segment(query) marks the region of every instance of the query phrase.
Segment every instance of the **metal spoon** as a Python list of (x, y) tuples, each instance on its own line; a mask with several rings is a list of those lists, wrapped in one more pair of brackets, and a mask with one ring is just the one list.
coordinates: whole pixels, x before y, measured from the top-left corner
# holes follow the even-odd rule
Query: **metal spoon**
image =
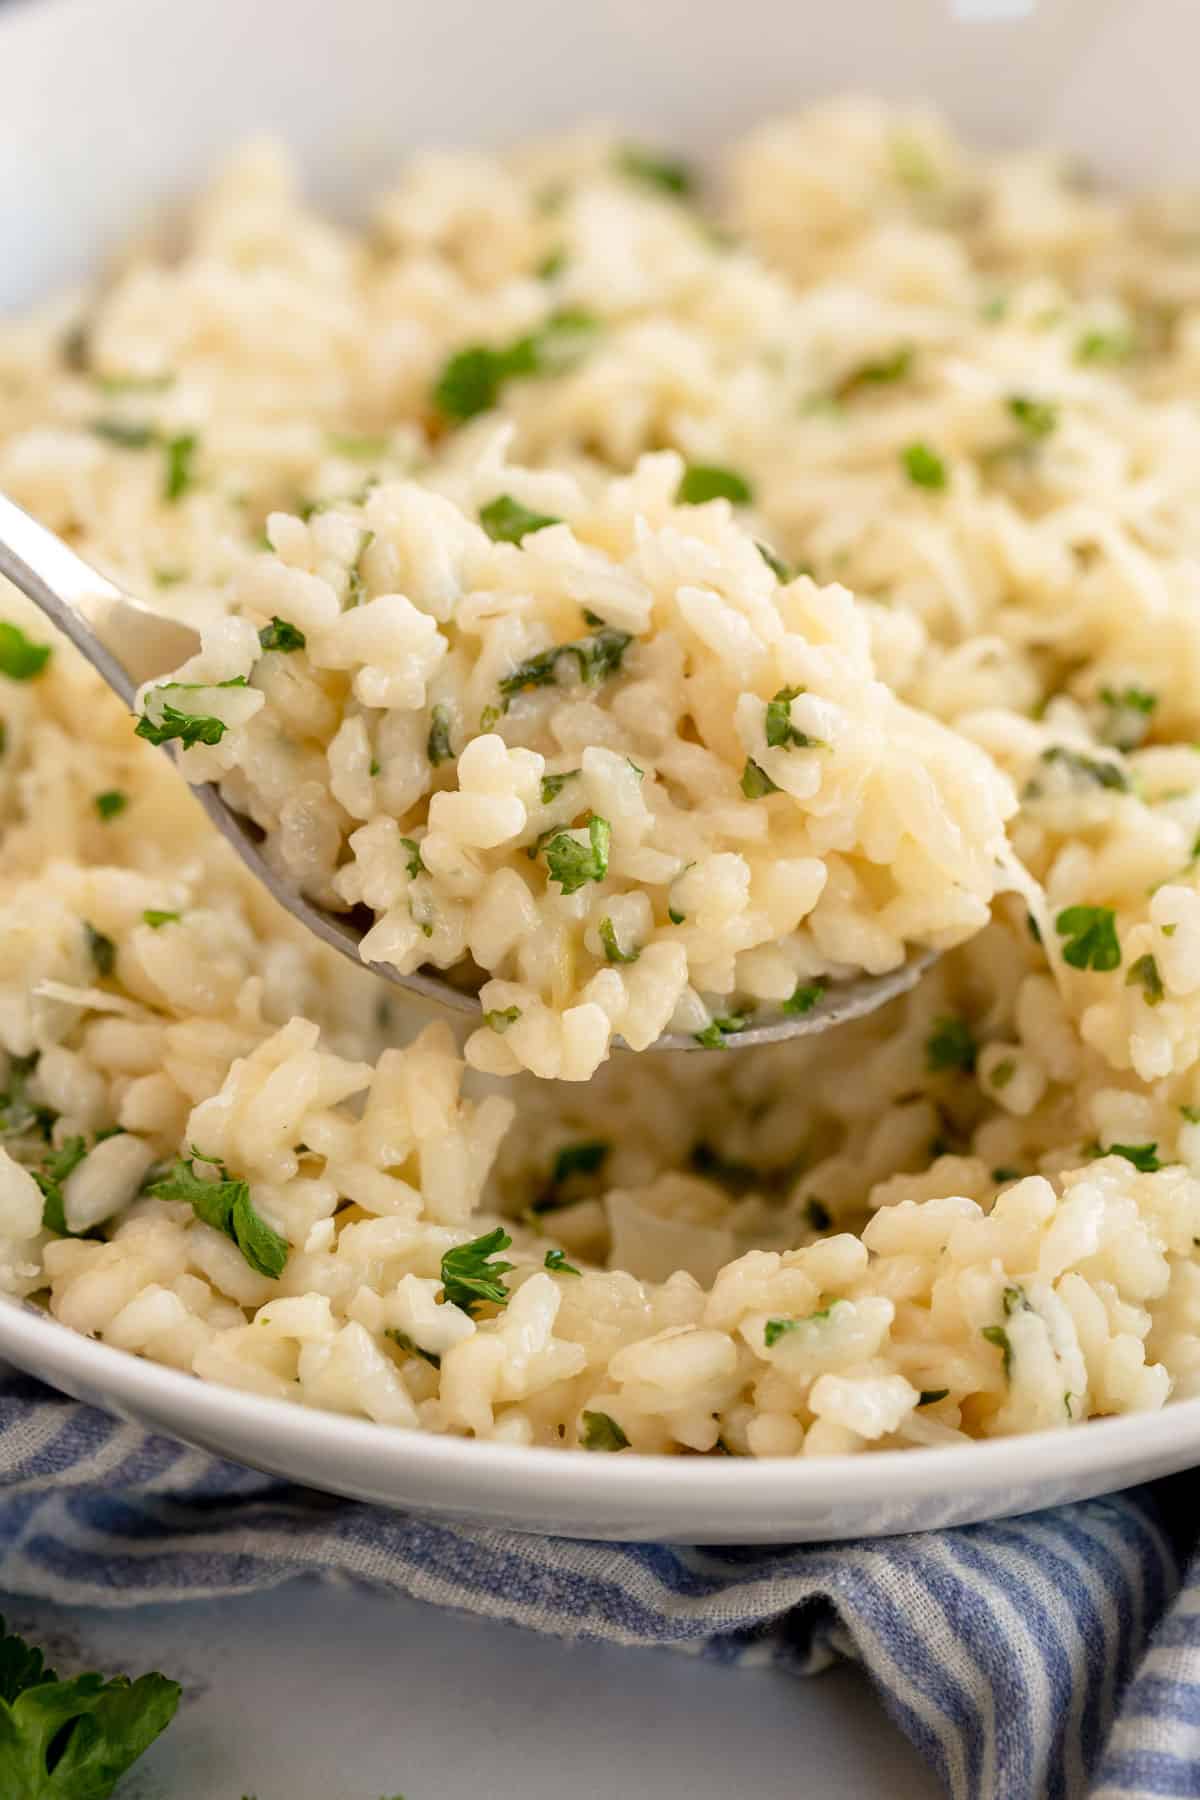
[[(73, 643), (130, 710), (141, 683), (166, 676), (201, 648), (199, 634), (189, 626), (163, 616), (125, 594), (76, 555), (62, 540), (0, 494), (0, 573), (26, 594)], [(480, 1002), (436, 972), (401, 974), (390, 965), (363, 961), (360, 950), (363, 933), (351, 915), (337, 915), (314, 904), (273, 870), (262, 854), (263, 834), (252, 822), (228, 806), (213, 783), (195, 785), (191, 791), (251, 872), (292, 915), (333, 949), (399, 987), (462, 1014), (480, 1016)], [(896, 970), (830, 985), (812, 1010), (800, 1016), (782, 1015), (725, 1036), (728, 1048), (745, 1048), (818, 1033), (871, 1012), (913, 987), (936, 958), (936, 951), (916, 953)], [(691, 1034), (671, 1032), (657, 1039), (655, 1049), (690, 1050), (701, 1048)]]

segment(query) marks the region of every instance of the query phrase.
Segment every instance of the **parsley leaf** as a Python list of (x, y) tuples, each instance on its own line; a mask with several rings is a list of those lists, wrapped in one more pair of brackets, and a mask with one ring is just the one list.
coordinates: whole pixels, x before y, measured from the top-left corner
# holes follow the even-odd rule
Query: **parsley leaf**
[(1156, 959), (1153, 954), (1147, 953), (1135, 960), (1127, 972), (1125, 986), (1139, 985), (1143, 988), (1145, 1003), (1150, 1006), (1157, 1006), (1164, 998), (1165, 990)]
[[(1129, 779), (1124, 770), (1112, 761), (1088, 756), (1067, 746), (1055, 745), (1042, 752), (1040, 760), (1047, 765), (1058, 765), (1069, 771), (1071, 775), (1081, 780), (1091, 782), (1104, 789), (1127, 793), (1130, 788)], [(1035, 797), (1038, 790), (1034, 782), (1026, 790), (1026, 797)]]
[(514, 1005), (504, 1009), (496, 1009), (484, 1011), (483, 1015), (484, 1023), (488, 1028), (501, 1035), (512, 1025), (516, 1023), (522, 1015), (521, 1009)]
[(506, 703), (526, 688), (558, 685), (558, 664), (564, 658), (573, 657), (577, 665), (577, 679), (587, 685), (597, 685), (620, 668), (624, 653), (633, 639), (631, 634), (609, 627), (604, 627), (593, 634), (573, 642), (555, 646), (522, 662), (499, 682), (499, 690)]
[(625, 144), (616, 153), (616, 167), (618, 172), (633, 180), (655, 188), (675, 198), (687, 198), (694, 192), (695, 178), (689, 165), (680, 158), (648, 150), (635, 144)]
[(227, 728), (226, 722), (214, 716), (188, 714), (164, 702), (160, 721), (156, 725), (145, 712), (139, 717), (134, 734), (159, 747), (171, 740), (178, 740), (185, 749), (196, 744), (215, 745), (220, 742)]
[(1133, 684), (1119, 691), (1107, 686), (1100, 689), (1100, 698), (1108, 713), (1102, 732), (1104, 739), (1119, 750), (1128, 751), (1135, 749), (1143, 742), (1149, 731), (1151, 716), (1158, 705), (1158, 695)]
[(561, 522), (555, 517), (530, 510), (508, 495), (501, 495), (480, 510), (479, 519), (487, 534), (493, 541), (520, 544), (525, 536)]
[(385, 1329), (384, 1336), (397, 1344), (399, 1348), (422, 1358), (435, 1369), (441, 1369), (441, 1355), (422, 1348), (408, 1334), (397, 1328)]
[(765, 736), (768, 747), (789, 749), (793, 747), (810, 748), (828, 748), (823, 740), (811, 737), (792, 724), (790, 710), (792, 701), (806, 691), (802, 686), (781, 688), (767, 704), (765, 711)]
[(460, 422), (495, 407), (506, 382), (512, 378), (556, 374), (568, 368), (589, 348), (598, 328), (591, 316), (578, 311), (565, 311), (552, 315), (541, 328), (504, 347), (469, 346), (448, 359), (434, 388), (434, 404), (446, 418)]
[(981, 1328), (981, 1334), (985, 1340), (1001, 1350), (1003, 1372), (1006, 1380), (1010, 1379), (1013, 1356), (1011, 1343), (1007, 1331), (1001, 1325), (991, 1325)]
[(108, 790), (97, 794), (92, 798), (95, 809), (101, 821), (107, 822), (116, 817), (125, 810), (129, 802), (127, 794), (119, 790)]
[(423, 873), (427, 872), (421, 854), (420, 846), (414, 839), (402, 836), (399, 840), (401, 845), (408, 853), (407, 872), (412, 879)]
[[(193, 1158), (178, 1159), (169, 1173), (148, 1186), (147, 1193), (164, 1200), (187, 1202), (202, 1221), (231, 1238), (252, 1270), (276, 1280), (283, 1271), (290, 1250), (289, 1242), (263, 1219), (252, 1203), (249, 1186), (244, 1180), (230, 1177), (224, 1163), (193, 1151)], [(195, 1159), (218, 1170), (217, 1179), (209, 1181), (196, 1175)]]
[(1157, 1142), (1141, 1145), (1111, 1144), (1101, 1154), (1118, 1156), (1129, 1162), (1140, 1172), (1148, 1173), (1159, 1171), (1164, 1165), (1157, 1156)]
[(689, 464), (682, 477), (675, 496), (676, 503), (682, 505), (700, 505), (717, 498), (724, 498), (736, 505), (749, 505), (753, 498), (752, 488), (743, 476), (732, 470), (713, 465)]
[(580, 1276), (582, 1272), (577, 1268), (566, 1261), (565, 1252), (560, 1248), (547, 1251), (544, 1261), (544, 1268), (551, 1272)]
[(608, 1414), (598, 1411), (584, 1410), (581, 1416), (583, 1428), (579, 1441), (587, 1452), (617, 1452), (629, 1447), (629, 1439), (619, 1424)]
[(550, 879), (559, 883), (564, 896), (574, 893), (589, 881), (601, 881), (607, 873), (611, 829), (607, 820), (593, 815), (587, 825), (589, 844), (582, 844), (576, 836), (563, 832), (552, 838), (544, 848)]
[(163, 487), (163, 497), (169, 503), (175, 503), (194, 485), (193, 461), (198, 445), (196, 434), (186, 433), (171, 438), (165, 443), (166, 463)]
[(706, 1049), (725, 1049), (727, 1037), (738, 1033), (747, 1027), (749, 1020), (743, 1015), (730, 1015), (713, 1019), (704, 1030), (693, 1034), (695, 1042)]
[(975, 1042), (965, 1020), (953, 1015), (945, 1015), (935, 1020), (933, 1030), (926, 1043), (926, 1060), (928, 1069), (933, 1072), (954, 1068), (969, 1072), (974, 1069), (977, 1051)]
[(430, 764), (436, 767), (445, 761), (455, 759), (450, 737), (450, 713), (448, 705), (439, 702), (432, 707), (431, 720), (427, 741), (427, 756)]
[(84, 921), (84, 931), (88, 949), (97, 974), (101, 978), (106, 978), (113, 973), (116, 957), (116, 945), (111, 938), (97, 930), (91, 923)]
[(764, 1327), (764, 1343), (766, 1348), (771, 1348), (784, 1336), (804, 1326), (827, 1320), (838, 1302), (834, 1301), (828, 1306), (804, 1318), (769, 1318)]
[(768, 545), (756, 540), (756, 547), (763, 560), (781, 584), (785, 584), (793, 580), (793, 572), (788, 566)]
[(947, 471), (942, 458), (923, 442), (914, 442), (903, 451), (901, 457), (902, 465), (910, 481), (915, 485), (931, 490), (943, 490), (947, 484)]
[(1082, 363), (1108, 363), (1124, 361), (1133, 355), (1136, 348), (1136, 340), (1132, 331), (1092, 329), (1084, 333), (1077, 342), (1075, 348), (1075, 361)]
[(0, 1767), (5, 1775), (5, 1794), (21, 1800), (107, 1800), (122, 1777), (173, 1719), (182, 1693), (179, 1685), (154, 1671), (133, 1681), (122, 1675), (106, 1681), (99, 1673), (88, 1673), (64, 1680), (44, 1665), (42, 1653), (7, 1631), (0, 1617)]
[(182, 916), (178, 911), (147, 909), (143, 913), (143, 921), (153, 929), (159, 929), (168, 923), (179, 922)]
[(615, 928), (611, 918), (606, 916), (600, 922), (599, 933), (604, 949), (606, 961), (610, 963), (633, 963), (640, 957), (640, 948), (635, 947), (629, 951), (622, 950), (618, 941)]
[(17, 626), (7, 621), (0, 621), (0, 673), (11, 680), (22, 681), (33, 679), (42, 673), (51, 655), (51, 646), (34, 642)]
[(802, 1016), (812, 1010), (823, 996), (826, 986), (824, 981), (819, 980), (808, 984), (802, 983), (797, 986), (790, 998), (782, 1003), (781, 1010), (786, 1014)]
[(843, 401), (847, 399), (861, 387), (890, 383), (905, 378), (911, 370), (913, 358), (912, 347), (906, 346), (898, 349), (889, 357), (867, 361), (852, 370), (837, 383), (834, 393), (837, 400)]
[(306, 645), (306, 634), (289, 622), (275, 616), (268, 625), (260, 629), (258, 635), (261, 648), (265, 651), (274, 651), (282, 653), (290, 653), (304, 649)]
[(567, 783), (581, 775), (581, 770), (576, 769), (557, 774), (543, 776), (541, 780), (541, 800), (543, 805), (548, 805), (557, 797)]
[(1048, 436), (1056, 429), (1058, 422), (1058, 409), (1053, 403), (1042, 401), (1023, 395), (1013, 395), (1008, 398), (1007, 410), (1031, 440), (1039, 440)]
[(25, 1057), (13, 1056), (9, 1058), (7, 1087), (0, 1095), (0, 1137), (16, 1137), (35, 1131), (48, 1140), (53, 1123), (58, 1115), (51, 1109), (30, 1099), (28, 1092), (28, 1084), (36, 1069), (39, 1058), (38, 1052)]
[(1076, 905), (1059, 912), (1055, 920), (1056, 932), (1066, 940), (1062, 952), (1065, 963), (1078, 969), (1090, 969), (1100, 972), (1110, 972), (1121, 964), (1121, 951), (1115, 925), (1114, 909), (1097, 906)]
[(472, 1317), (476, 1306), (484, 1302), (504, 1306), (508, 1302), (509, 1292), (501, 1277), (516, 1266), (508, 1262), (489, 1259), (510, 1247), (512, 1240), (503, 1227), (499, 1227), (466, 1244), (448, 1251), (441, 1260), (441, 1276), (446, 1303), (457, 1306)]
[(40, 1169), (31, 1172), (43, 1196), (43, 1227), (61, 1236), (78, 1235), (69, 1232), (66, 1223), (62, 1185), (88, 1154), (84, 1136), (72, 1136), (48, 1156)]
[(760, 765), (752, 759), (747, 758), (740, 781), (741, 792), (748, 799), (756, 799), (781, 791), (778, 786)]
[(89, 428), (93, 435), (118, 447), (133, 450), (147, 449), (157, 442), (158, 436), (156, 429), (151, 425), (119, 419), (100, 418), (92, 422)]

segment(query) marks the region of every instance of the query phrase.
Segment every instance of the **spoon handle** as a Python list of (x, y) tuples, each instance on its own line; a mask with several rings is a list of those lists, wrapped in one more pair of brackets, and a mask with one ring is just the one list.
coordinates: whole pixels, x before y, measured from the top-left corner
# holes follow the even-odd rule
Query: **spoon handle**
[(125, 704), (131, 707), (139, 684), (169, 672), (201, 647), (196, 631), (134, 602), (72, 551), (65, 543), (0, 492), (0, 573), (22, 591), (76, 646)]

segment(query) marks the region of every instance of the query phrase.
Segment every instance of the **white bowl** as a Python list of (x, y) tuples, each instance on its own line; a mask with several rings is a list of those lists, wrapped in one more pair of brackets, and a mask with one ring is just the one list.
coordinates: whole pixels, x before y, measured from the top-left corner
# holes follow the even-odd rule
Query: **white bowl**
[[(23, 306), (82, 274), (159, 202), (198, 182), (238, 138), (263, 127), (281, 131), (301, 154), (317, 194), (343, 205), (384, 177), (397, 152), (417, 143), (493, 141), (601, 115), (618, 119), (634, 133), (701, 147), (765, 113), (847, 87), (934, 100), (969, 132), (1012, 143), (1050, 137), (1088, 156), (1105, 175), (1138, 177), (1196, 166), (1200, 118), (1190, 90), (1200, 41), (1200, 10), (1158, 0), (840, 0), (836, 7), (794, 0), (595, 0), (571, 7), (560, 0), (436, 0), (201, 0), (44, 0), (0, 13), (5, 105), (0, 114), (0, 308)], [(0, 1302), (0, 1355), (83, 1400), (240, 1461), (353, 1497), (538, 1532), (635, 1540), (758, 1542), (882, 1535), (1020, 1512), (1111, 1490), (1200, 1461), (1200, 1399), (1148, 1414), (953, 1449), (868, 1457), (764, 1461), (572, 1455), (424, 1436), (213, 1387), (82, 1338), (24, 1304)]]

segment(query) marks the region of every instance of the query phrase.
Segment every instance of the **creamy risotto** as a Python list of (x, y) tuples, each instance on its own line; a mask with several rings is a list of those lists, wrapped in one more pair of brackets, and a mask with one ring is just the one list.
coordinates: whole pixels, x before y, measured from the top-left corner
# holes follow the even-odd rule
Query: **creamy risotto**
[[(770, 1456), (892, 1449), (1073, 1424), (1200, 1389), (1200, 201), (1104, 195), (1051, 155), (978, 155), (928, 117), (847, 101), (760, 128), (706, 173), (602, 131), (510, 153), (418, 155), (357, 234), (309, 211), (278, 148), (246, 149), (193, 208), (171, 249), (141, 243), (95, 288), (0, 329), (0, 486), (118, 580), (202, 631), (200, 655), (143, 693), (133, 720), (11, 589), (0, 621), (0, 1284), (108, 1343), (250, 1391), (415, 1428), (566, 1448)], [(365, 957), (478, 985), (483, 1012), (461, 1043), (309, 938), (253, 884), (187, 797), (181, 778), (213, 781), (262, 827), (273, 864), (327, 907), (365, 909)], [(806, 1011), (841, 976), (889, 970), (922, 948), (946, 952), (912, 996), (821, 1039), (729, 1055), (728, 1040), (763, 1011)], [(693, 1033), (710, 1055), (648, 1049), (665, 1029)]]

